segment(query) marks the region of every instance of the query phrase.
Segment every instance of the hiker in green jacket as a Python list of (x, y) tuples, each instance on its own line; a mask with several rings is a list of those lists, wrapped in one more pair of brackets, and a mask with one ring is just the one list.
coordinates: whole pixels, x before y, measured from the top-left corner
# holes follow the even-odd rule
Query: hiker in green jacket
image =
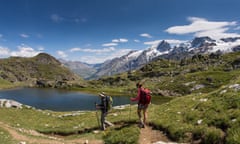
[(100, 104), (96, 104), (96, 109), (102, 110), (101, 111), (101, 129), (104, 130), (106, 129), (106, 125), (108, 126), (112, 126), (113, 124), (107, 121), (106, 118), (106, 117), (108, 113), (108, 98), (104, 92), (100, 93), (99, 95), (101, 99), (101, 103)]

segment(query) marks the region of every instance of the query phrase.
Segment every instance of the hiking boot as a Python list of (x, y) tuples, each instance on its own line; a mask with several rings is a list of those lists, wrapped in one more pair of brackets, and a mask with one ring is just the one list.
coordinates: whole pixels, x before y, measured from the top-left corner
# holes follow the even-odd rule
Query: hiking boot
[(145, 125), (143, 123), (139, 123), (138, 127), (139, 125), (139, 128), (145, 128)]

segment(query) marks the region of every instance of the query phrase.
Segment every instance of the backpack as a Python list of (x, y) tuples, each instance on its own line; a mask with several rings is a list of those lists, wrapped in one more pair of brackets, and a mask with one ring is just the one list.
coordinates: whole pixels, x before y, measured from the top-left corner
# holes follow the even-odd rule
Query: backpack
[(141, 104), (145, 104), (143, 105), (148, 104), (151, 102), (151, 91), (149, 89), (145, 88), (141, 88), (140, 98), (139, 103)]
[(113, 100), (111, 96), (106, 96), (107, 102), (107, 111), (111, 110), (113, 105)]

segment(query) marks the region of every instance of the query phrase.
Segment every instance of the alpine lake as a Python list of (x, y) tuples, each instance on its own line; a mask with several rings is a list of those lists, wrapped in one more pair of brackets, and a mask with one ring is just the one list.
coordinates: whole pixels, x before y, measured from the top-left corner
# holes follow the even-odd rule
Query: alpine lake
[[(91, 110), (95, 110), (95, 103), (100, 103), (100, 99), (97, 95), (74, 91), (70, 91), (57, 89), (35, 88), (17, 88), (19, 89), (4, 90), (0, 90), (0, 99), (5, 99), (14, 100), (21, 103), (25, 105), (28, 105), (34, 107), (38, 109), (46, 110), (61, 111), (68, 111)], [(136, 102), (130, 102), (130, 96), (113, 96), (111, 95), (113, 99), (113, 106), (116, 106), (130, 104), (136, 104)], [(169, 98), (155, 97), (152, 98), (153, 103), (158, 104), (160, 104), (166, 102), (170, 100)]]

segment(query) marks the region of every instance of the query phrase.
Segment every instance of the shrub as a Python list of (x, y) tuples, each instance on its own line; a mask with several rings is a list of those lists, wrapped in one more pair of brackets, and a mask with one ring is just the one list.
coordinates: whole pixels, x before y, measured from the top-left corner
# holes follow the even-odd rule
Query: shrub
[(239, 128), (234, 127), (234, 128), (229, 129), (227, 133), (228, 133), (228, 137), (226, 139), (226, 143), (229, 144), (240, 144), (240, 128), (238, 127)]
[(140, 132), (138, 127), (134, 126), (130, 126), (132, 127), (124, 127), (120, 129), (113, 130), (108, 132), (103, 138), (106, 144), (137, 144), (138, 142)]
[(187, 124), (183, 124), (179, 125), (178, 124), (174, 125), (176, 124), (171, 124), (171, 126), (169, 126), (168, 130), (169, 136), (171, 139), (181, 142), (187, 142), (191, 140), (192, 138), (191, 132), (192, 130), (192, 126)]
[(210, 144), (219, 144), (224, 143), (224, 135), (223, 131), (214, 127), (209, 127), (211, 128), (206, 128), (205, 132), (204, 130), (203, 143)]

